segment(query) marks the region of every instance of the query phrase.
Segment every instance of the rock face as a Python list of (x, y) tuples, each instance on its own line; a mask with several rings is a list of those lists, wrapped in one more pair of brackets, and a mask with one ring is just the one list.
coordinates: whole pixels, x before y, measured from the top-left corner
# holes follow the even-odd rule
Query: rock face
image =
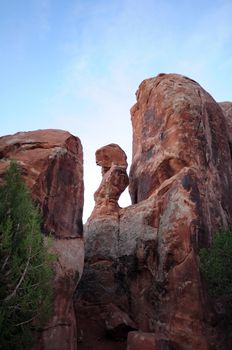
[(31, 132), (21, 132), (14, 135), (6, 136), (0, 138), (0, 156), (1, 160), (0, 167), (1, 172), (8, 166), (11, 159), (15, 159), (20, 164), (24, 178), (32, 192), (33, 199), (41, 205), (43, 216), (43, 224), (45, 232), (54, 234), (57, 237), (82, 236), (83, 185), (82, 152), (82, 147), (78, 138), (73, 136), (67, 132), (59, 130), (40, 130)]
[(38, 336), (38, 342), (33, 349), (40, 350), (60, 349), (76, 350), (76, 320), (73, 306), (72, 297), (83, 269), (84, 251), (82, 233), (83, 186), (83, 164), (82, 147), (79, 139), (64, 131), (58, 130), (40, 130), (31, 132), (23, 132), (0, 138), (0, 174), (3, 174), (12, 159), (16, 160), (22, 171), (23, 178), (31, 191), (34, 200), (41, 206), (43, 217), (43, 233), (52, 233), (54, 239), (52, 249), (57, 257), (53, 284), (54, 296), (53, 314), (52, 318)]
[[(131, 110), (133, 130), (133, 157), (130, 173), (129, 188), (133, 205), (124, 209), (118, 208), (116, 201), (123, 186), (116, 191), (119, 175), (114, 173), (115, 164), (109, 168), (109, 164), (104, 168), (104, 163), (96, 162), (103, 167), (103, 180), (95, 196), (96, 206), (85, 227), (86, 252), (84, 274), (78, 289), (76, 305), (79, 311), (79, 326), (84, 329), (83, 340), (79, 350), (86, 349), (84, 342), (88, 334), (87, 320), (92, 324), (102, 323), (102, 334), (107, 333), (107, 328), (104, 323), (108, 306), (112, 304), (129, 317), (133, 322), (139, 331), (152, 333), (151, 338), (158, 349), (204, 350), (209, 348), (209, 341), (205, 335), (205, 330), (211, 323), (210, 313), (206, 306), (205, 296), (199, 271), (198, 252), (201, 247), (209, 244), (215, 231), (232, 226), (232, 207), (231, 196), (232, 180), (231, 157), (225, 117), (222, 109), (198, 83), (184, 76), (172, 74), (161, 74), (156, 77), (143, 81), (136, 94), (137, 102)], [(116, 194), (113, 207), (105, 204), (110, 202), (111, 192)], [(96, 340), (92, 334), (92, 348), (100, 349)], [(132, 337), (128, 348), (132, 350), (133, 341)], [(117, 348), (127, 349), (122, 343)], [(98, 201), (99, 196), (105, 200)]]
[[(114, 262), (118, 256), (118, 246), (119, 222), (120, 208), (118, 204), (118, 200), (121, 194), (128, 185), (128, 176), (126, 172), (127, 165), (126, 156), (123, 150), (117, 144), (111, 144), (101, 148), (96, 151), (96, 164), (102, 167), (102, 180), (98, 190), (94, 193), (95, 205), (94, 209), (85, 227), (86, 236), (85, 239), (85, 253), (86, 263), (85, 276), (82, 278), (83, 284), (78, 290), (77, 315), (80, 344), (78, 346), (78, 350), (87, 349), (103, 350), (110, 349), (125, 349), (125, 339), (128, 332), (137, 328), (134, 323), (121, 307), (117, 307), (117, 303), (113, 300), (117, 286), (114, 283)], [(116, 345), (110, 340), (111, 338), (119, 340)], [(104, 338), (106, 332), (108, 339)]]
[(155, 335), (151, 333), (135, 332), (131, 332), (128, 334), (127, 349), (128, 350), (141, 350), (139, 349), (148, 350), (157, 350), (156, 341)]
[[(226, 226), (231, 220), (226, 211), (231, 205), (228, 196), (227, 180), (230, 176), (230, 158), (227, 138), (225, 134), (226, 126), (225, 120), (217, 103), (195, 82), (187, 78), (175, 75), (162, 75), (145, 81), (141, 84), (137, 94), (138, 101), (132, 109), (133, 141), (133, 162), (130, 175), (130, 191), (133, 204), (146, 199), (166, 181), (187, 168), (193, 172), (197, 168), (197, 173), (199, 192), (206, 191), (202, 211), (202, 220), (207, 228), (208, 232), (212, 232), (219, 227)], [(212, 213), (210, 206), (214, 208)], [(200, 240), (204, 239), (198, 235)], [(220, 173), (220, 179), (217, 178)], [(207, 186), (208, 190), (204, 189)]]
[(220, 102), (219, 104), (224, 113), (225, 119), (226, 119), (227, 129), (230, 145), (231, 151), (232, 153), (232, 102)]
[(130, 332), (129, 334), (128, 332), (127, 346), (127, 350), (177, 350), (181, 350), (177, 345), (172, 342), (167, 340), (157, 339), (155, 335), (156, 334), (151, 333), (137, 332)]
[(94, 194), (95, 206), (90, 218), (98, 218), (102, 216), (111, 215), (113, 213), (117, 218), (119, 209), (118, 200), (121, 194), (125, 189), (128, 185), (129, 182), (127, 172), (126, 174), (127, 165), (126, 156), (124, 152), (118, 145), (114, 144), (110, 144), (101, 148), (96, 151), (96, 164), (102, 167), (102, 181), (98, 189)]

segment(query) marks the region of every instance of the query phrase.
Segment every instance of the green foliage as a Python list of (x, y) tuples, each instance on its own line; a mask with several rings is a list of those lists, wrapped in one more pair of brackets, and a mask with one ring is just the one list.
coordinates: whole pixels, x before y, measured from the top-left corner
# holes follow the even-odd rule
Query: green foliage
[(214, 235), (211, 247), (207, 249), (201, 249), (200, 254), (200, 264), (202, 273), (207, 283), (210, 296), (216, 298), (220, 298), (222, 297), (227, 300), (227, 321), (232, 322), (232, 230), (218, 232), (215, 236)]
[(29, 349), (33, 341), (32, 332), (32, 324), (39, 326), (49, 318), (52, 305), (52, 266), (53, 256), (49, 253), (47, 248), (44, 243), (44, 237), (41, 233), (40, 226), (40, 217), (39, 210), (33, 204), (30, 194), (21, 178), (16, 162), (12, 162), (9, 168), (5, 174), (4, 183), (0, 188), (0, 349)]

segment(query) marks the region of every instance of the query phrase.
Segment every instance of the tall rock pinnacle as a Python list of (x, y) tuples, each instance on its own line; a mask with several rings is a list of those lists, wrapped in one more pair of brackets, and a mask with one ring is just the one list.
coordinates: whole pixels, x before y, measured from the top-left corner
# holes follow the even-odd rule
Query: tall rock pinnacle
[(127, 167), (127, 158), (125, 153), (118, 145), (114, 144), (110, 144), (101, 148), (96, 151), (96, 164), (102, 167), (102, 180), (100, 185), (98, 189), (94, 195), (95, 205), (91, 218), (104, 215), (117, 215), (119, 209), (118, 200), (121, 194), (126, 188), (128, 186), (129, 182), (128, 176), (126, 171)]
[[(230, 116), (230, 104), (219, 105), (198, 83), (184, 76), (175, 74), (160, 74), (141, 83), (136, 95), (137, 101), (131, 110), (133, 133), (133, 154), (129, 180), (129, 188), (133, 205), (122, 209), (116, 205), (118, 196), (127, 180), (121, 181), (114, 165), (104, 163), (101, 157), (97, 162), (103, 166), (103, 180), (95, 195), (96, 206), (85, 228), (86, 246), (85, 266), (82, 280), (78, 290), (77, 306), (79, 311), (80, 323), (86, 326), (89, 313), (94, 310), (93, 318), (97, 324), (102, 324), (102, 333), (108, 332), (107, 311), (116, 310), (127, 317), (121, 317), (120, 329), (124, 329), (124, 340), (129, 330), (126, 323), (129, 318), (138, 332), (132, 332), (128, 338), (128, 350), (138, 349), (139, 344), (145, 349), (153, 348), (208, 350), (212, 344), (207, 336), (216, 330), (211, 328), (215, 315), (207, 305), (206, 294), (199, 270), (199, 249), (209, 245), (214, 234), (220, 229), (232, 227), (232, 188), (231, 133), (227, 132)], [(85, 340), (95, 349), (97, 336), (85, 327)]]

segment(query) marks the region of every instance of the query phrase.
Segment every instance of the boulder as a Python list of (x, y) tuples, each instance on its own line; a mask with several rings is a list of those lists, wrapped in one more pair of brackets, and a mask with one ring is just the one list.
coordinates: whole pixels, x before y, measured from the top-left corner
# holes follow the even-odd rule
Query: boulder
[(104, 146), (97, 150), (95, 154), (96, 158), (96, 164), (102, 167), (102, 175), (104, 176), (105, 173), (110, 169), (113, 164), (124, 167), (126, 169), (128, 165), (127, 162), (127, 158), (125, 153), (119, 145), (115, 144), (109, 144), (105, 146)]
[(66, 131), (56, 130), (40, 130), (28, 132), (20, 132), (14, 135), (5, 136), (0, 138), (0, 177), (9, 165), (11, 160), (15, 160), (19, 166), (23, 177), (31, 192), (33, 200), (39, 205), (42, 211), (43, 225), (42, 229), (45, 235), (51, 233), (54, 238), (52, 242), (52, 250), (55, 254), (57, 259), (54, 267), (53, 296), (54, 300), (52, 317), (39, 333), (34, 349), (39, 350), (61, 349), (75, 350), (77, 345), (76, 328), (76, 320), (73, 305), (72, 297), (83, 270), (84, 251), (82, 225), (83, 193), (83, 163), (82, 148), (80, 140)]

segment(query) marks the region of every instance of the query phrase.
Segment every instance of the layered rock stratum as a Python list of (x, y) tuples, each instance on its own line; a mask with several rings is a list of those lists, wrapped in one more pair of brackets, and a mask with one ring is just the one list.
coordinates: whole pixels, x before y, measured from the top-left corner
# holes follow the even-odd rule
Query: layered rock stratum
[(40, 130), (29, 132), (20, 132), (14, 135), (5, 136), (0, 138), (0, 176), (4, 173), (12, 160), (16, 160), (24, 179), (30, 189), (33, 200), (41, 207), (43, 220), (43, 233), (53, 235), (51, 250), (55, 253), (56, 259), (54, 269), (53, 292), (53, 312), (52, 317), (37, 336), (37, 341), (33, 349), (38, 350), (76, 350), (77, 346), (76, 325), (76, 319), (73, 306), (73, 294), (82, 272), (84, 259), (83, 231), (82, 226), (83, 194), (83, 161), (82, 146), (79, 139), (67, 132), (59, 130)]
[[(228, 104), (220, 106), (198, 83), (184, 76), (173, 74), (161, 74), (154, 78), (148, 79), (142, 82), (136, 94), (137, 102), (131, 109), (133, 132), (133, 154), (129, 180), (129, 189), (133, 205), (123, 209), (119, 208), (116, 200), (127, 185), (126, 166), (118, 163), (118, 157), (112, 158), (107, 167), (97, 160), (97, 164), (102, 166), (103, 179), (95, 195), (95, 207), (85, 226), (85, 266), (83, 276), (77, 292), (76, 306), (79, 314), (79, 333), (81, 341), (78, 349), (113, 349), (113, 345), (102, 340), (105, 336), (119, 340), (117, 349), (126, 349), (125, 340), (129, 331), (133, 331), (128, 338), (128, 350), (136, 350), (141, 342), (144, 350), (152, 348), (161, 349), (205, 350), (211, 347), (208, 330), (214, 324), (214, 314), (209, 306), (199, 269), (198, 249), (209, 245), (215, 232), (223, 228), (232, 227), (232, 204), (231, 199), (232, 177), (229, 127), (230, 120)], [(114, 320), (121, 311), (120, 322), (115, 323), (109, 330), (109, 318)], [(106, 146), (104, 152), (106, 158), (112, 154)]]

